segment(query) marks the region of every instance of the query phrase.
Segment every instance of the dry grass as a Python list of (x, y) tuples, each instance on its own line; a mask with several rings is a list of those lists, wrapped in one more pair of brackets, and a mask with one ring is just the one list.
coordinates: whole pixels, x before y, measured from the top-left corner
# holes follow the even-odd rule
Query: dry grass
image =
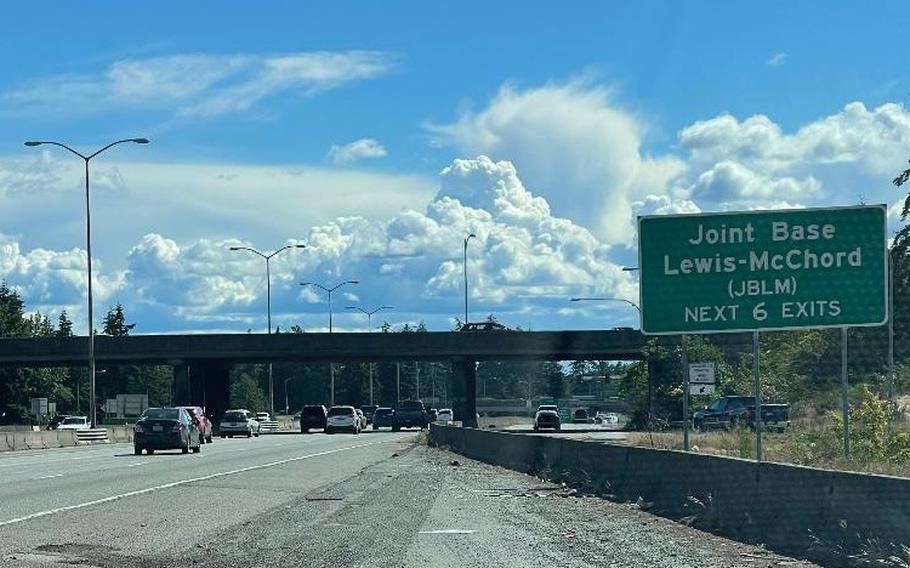
[[(694, 432), (690, 433), (690, 448), (696, 453), (751, 459), (755, 459), (754, 444), (755, 433), (747, 430), (735, 431)], [(910, 478), (910, 465), (882, 463), (861, 463), (843, 458), (838, 458), (813, 465), (817, 467), (832, 470), (879, 474)], [(664, 432), (658, 433), (630, 432), (625, 444), (648, 448), (683, 450), (683, 432)], [(793, 431), (782, 434), (764, 433), (763, 438), (763, 460), (777, 463), (794, 464), (789, 436), (793, 435)]]

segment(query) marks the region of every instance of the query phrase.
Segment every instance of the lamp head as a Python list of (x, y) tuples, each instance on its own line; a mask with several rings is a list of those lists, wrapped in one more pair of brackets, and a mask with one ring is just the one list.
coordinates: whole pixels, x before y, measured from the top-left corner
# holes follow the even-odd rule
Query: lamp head
[(38, 146), (42, 144), (42, 142), (38, 141), (26, 141), (25, 140), (24, 145), (30, 147)]
[(139, 144), (146, 144), (150, 143), (150, 139), (142, 137), (144, 138), (136, 138), (130, 140), (133, 142)]

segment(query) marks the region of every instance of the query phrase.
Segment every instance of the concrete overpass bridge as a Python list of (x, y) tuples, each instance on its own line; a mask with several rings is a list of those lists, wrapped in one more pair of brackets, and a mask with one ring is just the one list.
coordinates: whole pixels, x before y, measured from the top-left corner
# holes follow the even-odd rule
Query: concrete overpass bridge
[[(548, 331), (530, 332), (502, 331), (479, 332), (243, 334), (146, 335), (120, 337), (96, 336), (95, 352), (98, 365), (141, 364), (169, 365), (173, 367), (175, 402), (182, 404), (205, 404), (217, 417), (230, 406), (229, 372), (232, 365), (242, 363), (297, 362), (371, 362), (424, 361), (451, 362), (457, 390), (455, 412), (471, 423), (476, 411), (476, 361), (485, 360), (633, 360), (642, 358), (646, 337), (636, 330), (618, 329), (601, 331)], [(0, 367), (67, 367), (87, 365), (88, 337), (54, 338), (0, 338)], [(676, 338), (662, 338), (661, 342), (674, 343)]]

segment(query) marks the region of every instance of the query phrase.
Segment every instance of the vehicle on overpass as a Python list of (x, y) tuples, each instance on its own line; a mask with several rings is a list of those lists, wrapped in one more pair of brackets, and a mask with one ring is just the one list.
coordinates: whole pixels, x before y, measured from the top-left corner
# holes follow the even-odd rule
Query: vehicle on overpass
[(533, 430), (534, 428), (535, 431), (546, 428), (557, 430), (561, 430), (561, 424), (558, 407), (555, 405), (540, 405), (535, 414)]
[(355, 434), (359, 434), (361, 430), (360, 420), (357, 414), (356, 409), (352, 406), (334, 406), (329, 409), (327, 417), (327, 423), (325, 429), (325, 434), (333, 434), (340, 431), (346, 431)]
[[(691, 418), (694, 429), (703, 430), (722, 429), (731, 430), (741, 425), (754, 430), (755, 424), (755, 395), (734, 395), (719, 398), (701, 410), (695, 412)], [(762, 423), (763, 429), (784, 432), (790, 427), (789, 408), (788, 404), (761, 404)]]
[(84, 416), (66, 416), (55, 429), (62, 430), (82, 430), (91, 428), (88, 417)]
[(231, 438), (235, 435), (243, 435), (247, 437), (260, 436), (260, 425), (251, 412), (244, 409), (234, 409), (226, 411), (222, 418), (219, 431), (221, 438)]
[(445, 425), (450, 424), (453, 420), (453, 413), (452, 409), (448, 408), (444, 408), (439, 410), (437, 414), (436, 423)]
[(326, 425), (327, 411), (326, 407), (322, 405), (305, 405), (300, 413), (300, 429), (302, 433), (306, 433), (311, 429), (325, 429)]
[(267, 412), (257, 412), (255, 415), (255, 419), (259, 422), (268, 422), (272, 420), (271, 415)]
[(158, 450), (180, 449), (185, 455), (190, 452), (197, 453), (201, 451), (201, 441), (200, 432), (194, 419), (186, 409), (178, 407), (148, 408), (134, 427), (134, 455), (140, 455), (144, 449), (149, 456)]
[(203, 409), (198, 406), (179, 406), (189, 411), (200, 431), (200, 435), (204, 443), (212, 443), (213, 439), (213, 426), (210, 420), (205, 414)]
[(385, 427), (394, 428), (394, 409), (390, 407), (378, 407), (373, 415), (372, 427), (373, 431), (377, 430), (381, 427)]
[(416, 400), (406, 400), (401, 402), (395, 407), (393, 431), (397, 431), (402, 428), (415, 427), (422, 429), (426, 429), (428, 425), (426, 409), (422, 401)]

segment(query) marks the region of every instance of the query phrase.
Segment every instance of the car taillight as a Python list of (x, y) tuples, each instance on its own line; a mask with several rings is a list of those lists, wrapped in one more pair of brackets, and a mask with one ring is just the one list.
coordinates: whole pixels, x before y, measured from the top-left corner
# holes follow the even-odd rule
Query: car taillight
[(177, 432), (183, 431), (184, 427), (183, 423), (178, 422), (173, 428), (172, 431)]

